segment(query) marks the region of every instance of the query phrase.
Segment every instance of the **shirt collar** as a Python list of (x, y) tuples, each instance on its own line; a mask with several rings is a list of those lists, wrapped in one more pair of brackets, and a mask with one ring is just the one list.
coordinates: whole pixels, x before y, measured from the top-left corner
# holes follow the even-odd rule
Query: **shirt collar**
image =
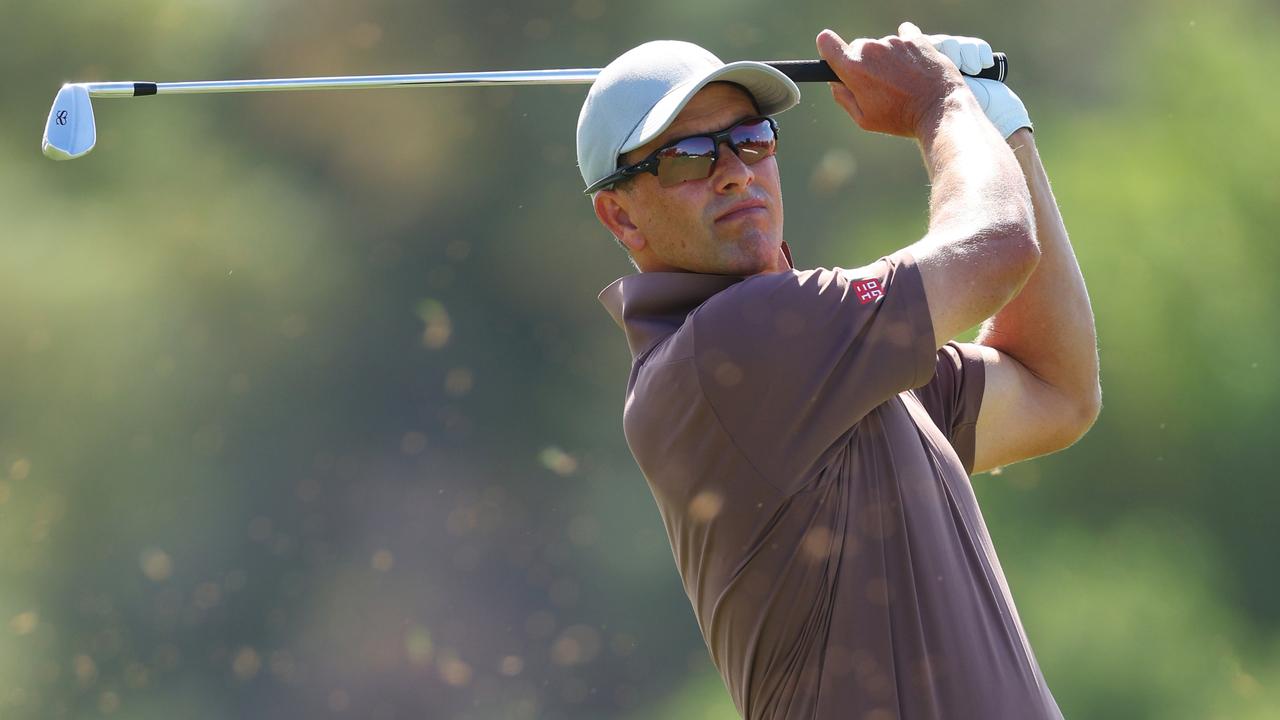
[[(742, 276), (719, 275), (684, 272), (649, 272), (632, 274), (616, 280), (599, 293), (599, 299), (614, 320), (625, 332), (633, 359), (647, 351), (679, 328), (691, 312), (712, 296), (744, 279)], [(789, 265), (794, 268), (789, 246), (784, 240), (782, 248)]]
[(599, 299), (614, 320), (625, 332), (633, 359), (647, 351), (679, 328), (691, 312), (712, 296), (742, 280), (742, 276), (734, 276), (679, 272), (648, 272), (629, 275), (615, 281), (599, 293)]

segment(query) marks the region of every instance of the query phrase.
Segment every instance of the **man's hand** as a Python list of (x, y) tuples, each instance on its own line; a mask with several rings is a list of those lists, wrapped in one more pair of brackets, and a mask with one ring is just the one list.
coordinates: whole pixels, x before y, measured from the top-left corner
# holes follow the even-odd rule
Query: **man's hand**
[(824, 30), (817, 38), (818, 53), (831, 66), (842, 83), (831, 83), (833, 97), (864, 130), (918, 139), (922, 130), (936, 123), (945, 99), (965, 84), (956, 66), (937, 51), (914, 24), (902, 23), (897, 36), (888, 36), (879, 40), (860, 39), (848, 44), (831, 30)]
[[(967, 77), (963, 79), (977, 99), (984, 112), (1005, 139), (1021, 128), (1033, 128), (1026, 107), (1017, 95), (1004, 83), (992, 80)], [(982, 39), (962, 36), (940, 35), (930, 35), (926, 38), (932, 46), (949, 59), (964, 73), (973, 74), (994, 64), (991, 46)]]

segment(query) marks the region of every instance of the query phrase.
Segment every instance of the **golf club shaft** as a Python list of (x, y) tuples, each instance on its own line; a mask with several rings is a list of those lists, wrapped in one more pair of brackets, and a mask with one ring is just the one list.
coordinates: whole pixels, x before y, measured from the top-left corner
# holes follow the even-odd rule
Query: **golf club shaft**
[[(413, 87), (531, 85), (583, 85), (593, 83), (601, 69), (550, 69), (546, 70), (414, 74), (181, 82), (109, 82), (67, 83), (59, 90), (49, 114), (42, 143), (42, 152), (54, 160), (66, 160), (81, 157), (94, 148), (97, 137), (91, 102), (91, 97), (134, 97), (166, 94), (191, 94), (375, 88), (382, 87)], [(801, 61), (774, 61), (766, 63), (796, 82), (830, 82), (839, 80), (826, 62), (817, 60)], [(994, 53), (994, 66), (982, 70), (976, 77), (1004, 81), (1009, 63), (1003, 53)]]
[[(83, 84), (91, 97), (132, 97), (165, 94), (190, 94), (395, 87), (428, 86), (568, 85), (592, 83), (601, 69), (555, 69), (550, 70), (443, 73), (298, 78), (153, 83), (149, 82), (96, 82)], [(826, 61), (772, 61), (766, 62), (797, 82), (829, 82), (839, 80)], [(1003, 53), (996, 53), (994, 65), (973, 76), (1003, 81), (1007, 73), (1007, 60)]]

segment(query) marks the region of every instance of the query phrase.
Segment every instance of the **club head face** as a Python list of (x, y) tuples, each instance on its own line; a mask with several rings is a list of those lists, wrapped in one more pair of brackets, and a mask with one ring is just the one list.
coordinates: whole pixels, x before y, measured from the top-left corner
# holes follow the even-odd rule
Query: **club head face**
[(84, 85), (64, 84), (58, 93), (48, 118), (42, 144), (43, 155), (56, 160), (67, 160), (83, 156), (94, 147), (96, 140), (96, 131), (89, 93)]

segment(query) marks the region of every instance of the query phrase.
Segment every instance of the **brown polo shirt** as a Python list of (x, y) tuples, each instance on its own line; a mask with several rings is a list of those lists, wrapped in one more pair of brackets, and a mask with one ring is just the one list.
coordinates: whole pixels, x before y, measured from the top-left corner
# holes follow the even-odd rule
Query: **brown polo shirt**
[(983, 393), (984, 366), (974, 347), (952, 342), (937, 351), (922, 280), (910, 254), (903, 251), (864, 268), (797, 270), (746, 277), (687, 273), (641, 273), (622, 278), (603, 290), (599, 298), (625, 332), (633, 355), (624, 411), (624, 434), (658, 504), (683, 583), (711, 655), (740, 713), (749, 720), (1036, 719), (1061, 717), (1025, 635), (967, 475), (974, 457), (974, 427)]

